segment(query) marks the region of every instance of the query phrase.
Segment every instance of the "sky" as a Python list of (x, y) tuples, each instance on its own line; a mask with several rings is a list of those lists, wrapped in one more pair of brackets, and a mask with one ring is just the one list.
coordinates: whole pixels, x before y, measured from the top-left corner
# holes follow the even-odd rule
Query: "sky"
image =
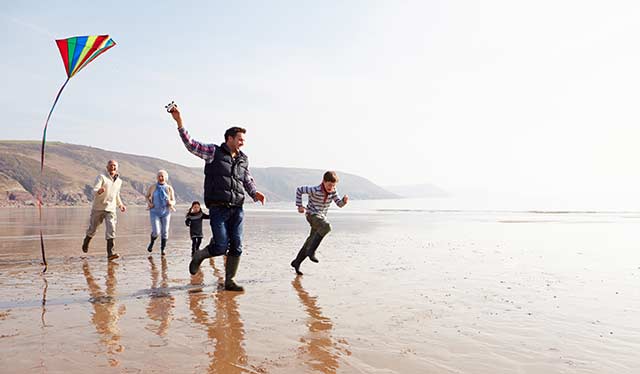
[(2, 121), (0, 139), (41, 139), (44, 122), (58, 90), (67, 78), (54, 40), (77, 35), (109, 34), (118, 44), (73, 77), (63, 93), (50, 122), (47, 139), (160, 158), (188, 166), (200, 166), (203, 162), (186, 151), (164, 106), (173, 99), (182, 109), (184, 124), (194, 138), (207, 143), (221, 143), (225, 128), (238, 125), (247, 128), (245, 150), (252, 166), (330, 169), (361, 175), (382, 186), (431, 183), (453, 193), (540, 198), (562, 201), (580, 198), (585, 208), (597, 204), (640, 209), (639, 139), (640, 59), (640, 2), (634, 1), (293, 1), (145, 1), (77, 2), (14, 1), (0, 8), (1, 90)]

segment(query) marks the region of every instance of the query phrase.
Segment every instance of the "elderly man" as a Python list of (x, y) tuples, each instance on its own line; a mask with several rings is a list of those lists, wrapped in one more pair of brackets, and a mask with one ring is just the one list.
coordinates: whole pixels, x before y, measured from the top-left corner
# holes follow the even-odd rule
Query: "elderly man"
[(126, 208), (120, 197), (120, 190), (122, 185), (122, 181), (118, 173), (118, 163), (114, 160), (109, 160), (106, 169), (106, 173), (97, 176), (96, 180), (93, 186), (94, 196), (89, 225), (82, 246), (82, 251), (87, 254), (90, 241), (103, 221), (106, 223), (105, 236), (107, 243), (107, 254), (108, 260), (118, 259), (119, 255), (113, 251), (117, 220), (116, 209), (119, 208), (121, 212), (125, 212)]

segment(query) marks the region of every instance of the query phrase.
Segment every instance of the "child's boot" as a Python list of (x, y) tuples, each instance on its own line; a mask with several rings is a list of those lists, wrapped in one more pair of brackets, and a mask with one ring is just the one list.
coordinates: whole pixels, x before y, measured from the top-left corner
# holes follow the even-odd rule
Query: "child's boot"
[(303, 274), (300, 270), (301, 263), (306, 259), (307, 255), (307, 251), (306, 247), (303, 246), (299, 251), (295, 259), (291, 262), (291, 266), (294, 268), (297, 275), (303, 275)]
[(153, 248), (154, 243), (157, 238), (157, 235), (155, 238), (152, 234), (150, 237), (150, 242), (147, 248), (147, 251), (151, 253)]
[(82, 250), (85, 253), (89, 252), (88, 251), (88, 247), (90, 242), (92, 238), (93, 237), (85, 236), (84, 241), (83, 239)]
[(113, 260), (119, 258), (119, 256), (117, 253), (113, 252), (114, 243), (114, 239), (107, 239), (107, 250), (108, 260)]
[(167, 239), (163, 238), (161, 238), (161, 256), (164, 256), (165, 254), (165, 250), (167, 242)]
[(312, 262), (318, 263), (319, 261), (315, 256), (316, 251), (319, 245), (323, 238), (324, 237), (318, 234), (316, 232), (312, 237), (307, 250), (307, 254), (309, 258)]

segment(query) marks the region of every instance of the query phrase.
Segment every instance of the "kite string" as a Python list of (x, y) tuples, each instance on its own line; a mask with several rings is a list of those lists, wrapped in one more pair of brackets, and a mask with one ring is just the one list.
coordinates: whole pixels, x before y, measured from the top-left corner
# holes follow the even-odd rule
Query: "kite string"
[(40, 180), (39, 186), (37, 189), (37, 201), (39, 216), (40, 241), (42, 257), (44, 266), (43, 273), (47, 271), (47, 263), (45, 255), (45, 249), (42, 228), (42, 194), (43, 176), (45, 153), (45, 148), (46, 134), (49, 120), (58, 101), (63, 90), (69, 81), (70, 77), (67, 78), (67, 79), (59, 90), (49, 113), (47, 117), (43, 131), (43, 134), (41, 146), (41, 157)]

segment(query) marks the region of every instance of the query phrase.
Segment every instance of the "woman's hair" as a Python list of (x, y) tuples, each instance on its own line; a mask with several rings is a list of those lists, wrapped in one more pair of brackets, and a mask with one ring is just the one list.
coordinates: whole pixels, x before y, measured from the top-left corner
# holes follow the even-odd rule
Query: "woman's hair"
[(168, 178), (168, 174), (166, 170), (162, 169), (160, 169), (159, 171), (158, 169), (157, 175), (161, 175), (160, 174), (164, 175), (165, 180), (169, 179)]

